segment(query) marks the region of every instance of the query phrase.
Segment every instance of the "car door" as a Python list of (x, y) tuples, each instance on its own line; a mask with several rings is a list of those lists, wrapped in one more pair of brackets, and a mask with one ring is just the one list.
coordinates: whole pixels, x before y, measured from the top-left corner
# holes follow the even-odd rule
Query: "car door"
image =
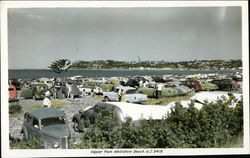
[(38, 119), (33, 116), (30, 114), (28, 114), (27, 117), (27, 125), (26, 123), (27, 133), (29, 138), (33, 137), (39, 134), (39, 126)]
[(115, 91), (110, 94), (110, 99), (113, 100), (118, 100), (119, 96), (118, 94), (119, 88), (117, 88), (114, 90)]

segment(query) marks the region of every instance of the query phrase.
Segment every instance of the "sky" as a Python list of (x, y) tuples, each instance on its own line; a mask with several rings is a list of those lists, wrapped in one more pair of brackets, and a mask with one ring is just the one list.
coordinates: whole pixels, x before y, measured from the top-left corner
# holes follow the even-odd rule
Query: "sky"
[(8, 47), (9, 69), (44, 69), (55, 60), (64, 58), (72, 61), (83, 60), (89, 61), (94, 60), (103, 60), (138, 61), (138, 55), (142, 61), (179, 61), (221, 59), (228, 60), (242, 58), (241, 11), (241, 7), (176, 7), (172, 8), (17, 8), (8, 10)]

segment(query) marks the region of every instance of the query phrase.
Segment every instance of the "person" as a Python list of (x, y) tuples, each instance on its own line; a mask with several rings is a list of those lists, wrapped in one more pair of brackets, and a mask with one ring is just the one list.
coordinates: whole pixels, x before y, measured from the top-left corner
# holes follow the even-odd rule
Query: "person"
[(118, 94), (119, 98), (118, 97), (119, 101), (121, 101), (121, 97), (122, 97), (123, 90), (121, 88), (118, 90)]
[(51, 107), (51, 102), (49, 98), (50, 97), (50, 93), (48, 90), (45, 94), (45, 97), (43, 101), (43, 107), (47, 107), (47, 108)]
[(139, 87), (142, 87), (143, 85), (143, 81), (141, 79), (139, 82)]
[(163, 86), (162, 84), (158, 84), (156, 88), (156, 93), (157, 99), (162, 98), (162, 94)]
[(69, 81), (68, 86), (68, 95), (67, 95), (69, 99), (71, 97), (70, 94), (72, 91), (72, 85)]

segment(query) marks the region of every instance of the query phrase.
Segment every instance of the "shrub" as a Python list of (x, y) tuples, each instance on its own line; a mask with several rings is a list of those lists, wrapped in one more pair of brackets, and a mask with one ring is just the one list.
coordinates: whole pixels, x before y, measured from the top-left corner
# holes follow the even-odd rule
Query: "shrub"
[[(226, 147), (226, 144), (233, 144), (230, 142), (235, 142), (236, 138), (240, 138), (243, 134), (243, 99), (234, 107), (229, 106), (234, 98), (234, 96), (230, 96), (230, 99), (225, 102), (220, 100), (214, 103), (206, 103), (201, 110), (196, 109), (193, 102), (187, 108), (177, 103), (172, 109), (170, 114), (165, 119), (159, 120), (141, 120), (137, 122), (133, 122), (129, 118), (125, 123), (119, 124), (115, 123), (112, 114), (102, 118), (97, 118), (96, 123), (90, 127), (89, 131), (81, 135), (82, 143), (73, 147), (78, 148), (203, 148)], [(239, 141), (236, 143), (240, 144)]]
[(12, 104), (14, 105), (10, 105), (9, 108), (9, 114), (17, 114), (21, 112), (22, 111), (22, 107), (18, 104)]
[(42, 138), (37, 136), (38, 137), (34, 137), (31, 139), (26, 141), (24, 140), (16, 140), (18, 139), (10, 141), (10, 149), (42, 149), (44, 148)]

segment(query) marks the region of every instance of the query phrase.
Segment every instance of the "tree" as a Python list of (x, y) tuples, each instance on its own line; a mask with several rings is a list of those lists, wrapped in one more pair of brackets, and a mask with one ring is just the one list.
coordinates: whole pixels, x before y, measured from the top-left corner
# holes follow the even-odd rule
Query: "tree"
[(52, 63), (52, 64), (47, 67), (49, 68), (56, 73), (61, 74), (63, 72), (68, 70), (71, 65), (71, 61), (67, 59), (61, 59), (57, 60), (53, 62)]

